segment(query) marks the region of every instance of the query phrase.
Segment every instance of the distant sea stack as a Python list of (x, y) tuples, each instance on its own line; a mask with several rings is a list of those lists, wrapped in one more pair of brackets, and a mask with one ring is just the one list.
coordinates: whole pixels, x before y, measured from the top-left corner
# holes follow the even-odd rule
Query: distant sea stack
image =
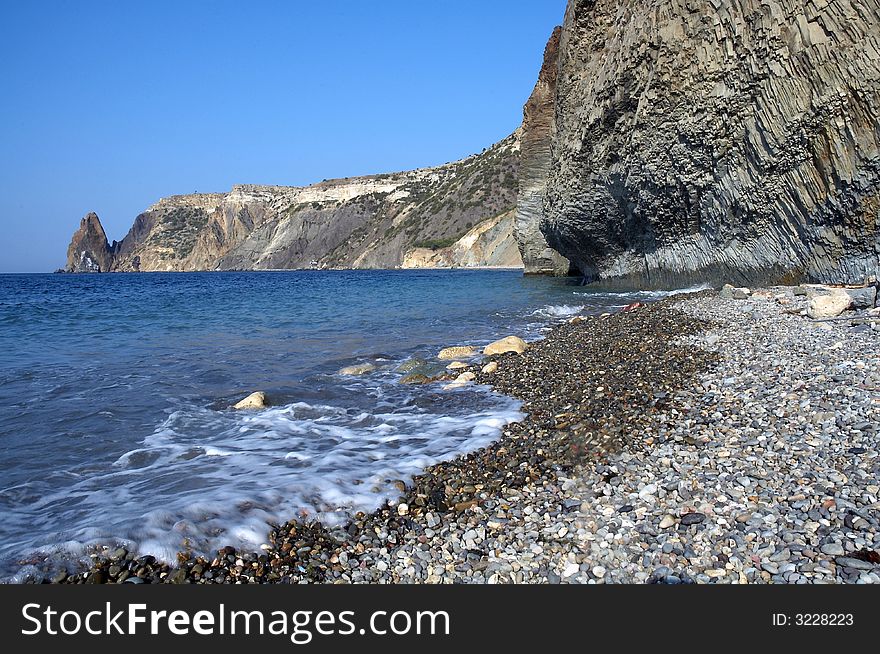
[[(861, 283), (877, 273), (880, 212), (880, 1), (732, 0), (690, 3), (665, 0), (570, 0), (560, 35), (551, 159), (539, 227), (549, 243), (590, 280), (619, 280), (645, 287), (712, 281), (748, 283), (804, 280), (837, 283)], [(534, 214), (520, 196), (520, 217)], [(534, 223), (518, 224), (520, 238)]]
[(79, 229), (75, 232), (68, 248), (67, 257), (66, 271), (80, 273), (97, 273), (110, 271), (113, 265), (113, 249), (109, 243), (102, 225), (96, 213), (89, 213), (81, 220)]
[(83, 221), (68, 250), (68, 271), (185, 271), (329, 268), (370, 268), (486, 266), (522, 266), (513, 231), (512, 213), (516, 205), (519, 173), (520, 135), (520, 130), (477, 155), (435, 167), (395, 173), (331, 180), (304, 187), (237, 185), (229, 193), (208, 193), (173, 196), (161, 199), (137, 217), (124, 240), (109, 247), (97, 216), (90, 214)]

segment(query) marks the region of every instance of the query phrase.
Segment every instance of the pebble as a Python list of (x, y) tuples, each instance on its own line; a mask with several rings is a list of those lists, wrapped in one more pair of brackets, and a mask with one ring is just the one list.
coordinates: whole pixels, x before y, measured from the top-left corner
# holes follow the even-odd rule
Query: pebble
[(848, 568), (852, 568), (858, 570), (871, 570), (875, 567), (872, 563), (854, 558), (841, 556), (836, 558), (835, 560), (838, 565)]
[(680, 524), (687, 526), (698, 524), (703, 522), (706, 516), (703, 513), (688, 513), (682, 516), (680, 520)]
[(845, 553), (844, 547), (837, 543), (829, 543), (820, 547), (820, 551), (824, 554), (832, 556), (843, 556)]

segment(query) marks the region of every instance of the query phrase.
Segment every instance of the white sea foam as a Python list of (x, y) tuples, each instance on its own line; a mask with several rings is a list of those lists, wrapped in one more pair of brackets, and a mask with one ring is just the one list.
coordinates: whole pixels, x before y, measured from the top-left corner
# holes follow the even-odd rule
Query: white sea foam
[[(208, 553), (227, 544), (257, 549), (265, 540), (269, 524), (297, 517), (317, 518), (331, 525), (343, 523), (352, 512), (372, 510), (399, 493), (392, 482), (420, 473), (426, 466), (484, 446), (497, 439), (503, 426), (522, 417), (518, 402), (474, 387), (453, 415), (421, 408), (435, 401), (416, 403), (404, 391), (373, 388), (373, 394), (398, 393), (392, 408), (383, 408), (374, 413), (335, 406), (300, 402), (250, 413), (214, 410), (192, 404), (172, 412), (138, 447), (120, 456), (111, 467), (85, 478), (77, 479), (59, 491), (32, 498), (31, 516), (50, 514), (67, 527), (62, 534), (34, 534), (33, 524), (21, 531), (54, 544), (42, 547), (35, 541), (28, 550), (40, 558), (83, 556), (92, 544), (123, 544), (134, 550), (171, 561), (182, 548)], [(448, 403), (450, 394), (426, 386), (418, 391)]]
[(548, 305), (533, 312), (532, 315), (549, 319), (553, 319), (564, 318), (576, 315), (580, 313), (585, 309), (585, 305)]
[(649, 302), (680, 294), (696, 292), (713, 288), (709, 285), (703, 284), (678, 289), (664, 290), (647, 290), (620, 292), (596, 291), (575, 291), (575, 295), (585, 298), (592, 303), (596, 303), (605, 306), (626, 306), (635, 301)]

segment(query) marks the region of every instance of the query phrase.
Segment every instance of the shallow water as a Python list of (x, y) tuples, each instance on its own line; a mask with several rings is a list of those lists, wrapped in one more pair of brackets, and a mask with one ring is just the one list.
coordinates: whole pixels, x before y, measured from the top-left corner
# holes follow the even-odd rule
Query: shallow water
[[(481, 447), (498, 437), (501, 426), (519, 417), (519, 403), (479, 388), (443, 391), (441, 383), (422, 387), (399, 384), (399, 364), (413, 357), (430, 362), (440, 347), (483, 343), (513, 332), (534, 339), (552, 322), (624, 305), (644, 296), (596, 293), (558, 279), (525, 277), (518, 271), (302, 271), (294, 272), (91, 275), (0, 275), (0, 567), (0, 576), (20, 575), (84, 554), (90, 544), (121, 544), (170, 559), (184, 546), (203, 552), (225, 545), (258, 547), (265, 539), (267, 522), (303, 515), (340, 523), (352, 511), (372, 509), (396, 493), (393, 484), (440, 460)], [(266, 391), (274, 407), (259, 412), (234, 412), (228, 406), (254, 390)], [(377, 372), (361, 377), (341, 377), (335, 371), (359, 361), (375, 363)]]

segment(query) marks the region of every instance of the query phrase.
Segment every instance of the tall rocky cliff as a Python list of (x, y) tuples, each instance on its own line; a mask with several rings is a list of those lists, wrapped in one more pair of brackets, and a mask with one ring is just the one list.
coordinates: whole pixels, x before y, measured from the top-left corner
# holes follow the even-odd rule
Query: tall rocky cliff
[(859, 283), (878, 271), (880, 195), (880, 0), (570, 0), (560, 37), (555, 102), (555, 131), (540, 228), (550, 245), (566, 256), (589, 280), (624, 280), (642, 286), (659, 286), (699, 281), (739, 281), (806, 280)]
[(569, 272), (569, 262), (549, 246), (539, 228), (543, 209), (543, 203), (551, 161), (551, 145), (555, 132), (555, 106), (558, 63), (558, 50), (561, 28), (557, 27), (553, 32), (546, 46), (542, 65), (536, 85), (523, 110), (519, 189), (515, 222), (516, 234), (526, 273), (564, 275)]
[[(513, 239), (513, 220), (498, 221), (516, 205), (520, 142), (520, 130), (481, 153), (453, 163), (413, 171), (326, 181), (306, 187), (239, 185), (227, 193), (182, 195), (163, 198), (137, 217), (124, 240), (102, 250), (95, 244), (107, 241), (96, 215), (85, 218), (68, 251), (67, 271), (192, 271), (199, 270), (325, 268), (393, 268), (408, 265), (522, 265)], [(468, 242), (472, 252), (447, 257), (426, 255)], [(421, 249), (423, 256), (410, 256)]]

